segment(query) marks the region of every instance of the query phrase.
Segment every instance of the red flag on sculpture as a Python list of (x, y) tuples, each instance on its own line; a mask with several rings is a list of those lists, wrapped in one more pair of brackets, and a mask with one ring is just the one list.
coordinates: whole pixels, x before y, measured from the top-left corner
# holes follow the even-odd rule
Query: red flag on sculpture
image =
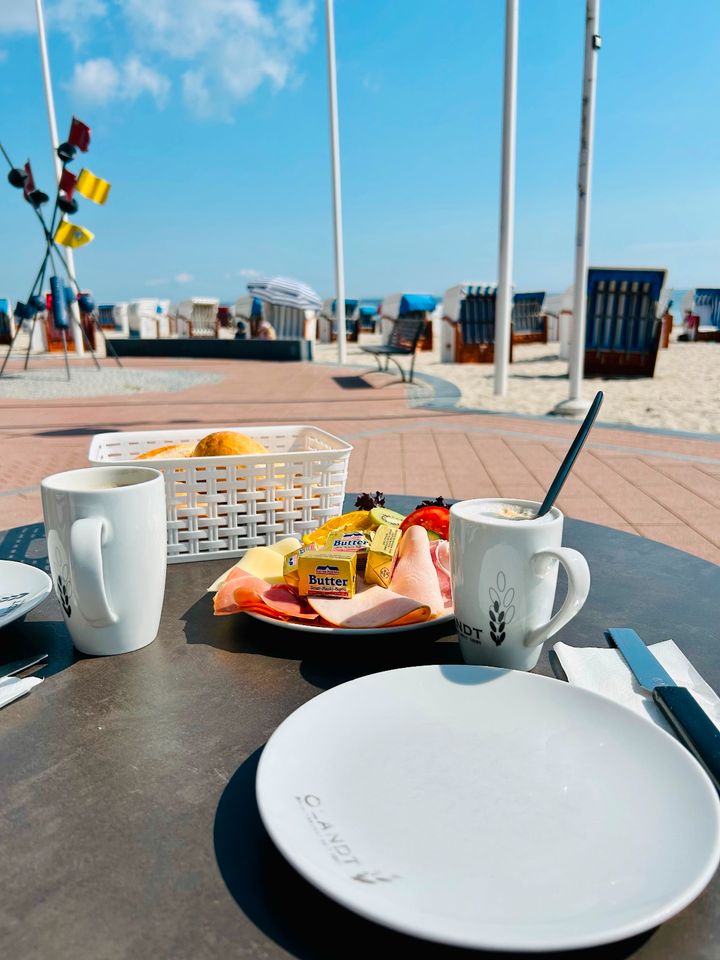
[(23, 188), (23, 192), (26, 199), (28, 198), (31, 193), (35, 191), (36, 188), (31, 168), (30, 161), (27, 161), (24, 166), (24, 170), (26, 175), (26, 179)]
[(90, 144), (90, 136), (91, 128), (75, 117), (72, 118), (70, 132), (68, 138), (68, 142), (83, 152), (87, 152)]
[(72, 198), (76, 186), (77, 178), (69, 169), (64, 168), (62, 172), (59, 184), (59, 189), (65, 193), (69, 200)]

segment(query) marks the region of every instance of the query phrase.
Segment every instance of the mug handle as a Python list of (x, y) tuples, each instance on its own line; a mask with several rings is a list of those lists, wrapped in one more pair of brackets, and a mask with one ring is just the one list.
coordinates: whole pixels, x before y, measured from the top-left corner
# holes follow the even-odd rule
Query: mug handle
[(70, 532), (70, 563), (72, 571), (73, 583), (80, 610), (87, 621), (95, 626), (107, 626), (117, 622), (117, 617), (109, 605), (104, 582), (102, 556), (102, 546), (109, 538), (109, 524), (104, 518), (96, 517), (77, 519), (72, 525)]
[(585, 603), (590, 589), (590, 571), (585, 557), (579, 551), (566, 547), (543, 549), (534, 554), (530, 561), (532, 569), (541, 576), (549, 572), (550, 563), (547, 558), (556, 558), (566, 570), (568, 581), (568, 588), (566, 597), (560, 609), (547, 623), (531, 630), (524, 642), (525, 646), (532, 647), (542, 643), (554, 635), (576, 615)]

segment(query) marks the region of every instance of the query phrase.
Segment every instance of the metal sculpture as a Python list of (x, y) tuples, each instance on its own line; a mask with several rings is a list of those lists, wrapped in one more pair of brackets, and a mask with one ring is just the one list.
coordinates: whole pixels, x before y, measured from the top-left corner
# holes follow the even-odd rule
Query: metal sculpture
[[(57, 155), (63, 164), (49, 224), (41, 208), (49, 201), (49, 195), (37, 188), (29, 159), (22, 168), (15, 165), (0, 142), (0, 151), (10, 167), (7, 179), (13, 187), (23, 192), (24, 199), (33, 210), (42, 227), (45, 240), (44, 256), (26, 301), (18, 301), (15, 310), (16, 328), (0, 369), (2, 377), (24, 320), (33, 320), (23, 369), (28, 366), (38, 314), (46, 310), (52, 314), (54, 326), (61, 334), (67, 378), (71, 379), (66, 336), (72, 322), (77, 324), (86, 346), (91, 352), (96, 368), (100, 367), (95, 351), (85, 328), (71, 308), (77, 303), (79, 309), (90, 321), (103, 338), (107, 352), (111, 353), (118, 366), (123, 366), (98, 321), (95, 304), (90, 296), (82, 293), (60, 247), (76, 248), (92, 241), (94, 234), (85, 228), (66, 219), (66, 215), (76, 213), (79, 206), (74, 194), (78, 194), (98, 204), (105, 204), (112, 185), (84, 168), (77, 175), (67, 168), (80, 152), (88, 152), (91, 128), (73, 116), (67, 140), (58, 146)], [(49, 268), (53, 272), (49, 278), (51, 293), (46, 302), (41, 295)], [(57, 263), (62, 265), (75, 288), (66, 286)]]

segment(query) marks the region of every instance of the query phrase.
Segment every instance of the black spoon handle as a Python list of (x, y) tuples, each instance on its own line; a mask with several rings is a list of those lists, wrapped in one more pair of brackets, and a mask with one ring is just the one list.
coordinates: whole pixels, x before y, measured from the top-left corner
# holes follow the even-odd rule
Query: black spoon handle
[(537, 514), (538, 518), (545, 515), (553, 506), (566, 480), (596, 418), (604, 396), (603, 391), (598, 391), (589, 410), (574, 439), (553, 481)]

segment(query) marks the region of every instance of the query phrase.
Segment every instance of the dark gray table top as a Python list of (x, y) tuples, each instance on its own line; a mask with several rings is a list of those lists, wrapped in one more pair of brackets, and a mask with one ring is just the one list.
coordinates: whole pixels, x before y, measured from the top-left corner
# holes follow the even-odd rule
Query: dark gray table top
[[(121, 657), (96, 659), (75, 655), (53, 598), (0, 633), (0, 661), (7, 662), (37, 651), (50, 651), (49, 664), (38, 673), (48, 681), (0, 712), (0, 868), (3, 879), (0, 920), (4, 952), (8, 957), (86, 960), (241, 957), (334, 960), (353, 957), (411, 955), (422, 960), (487, 954), (437, 946), (387, 931), (335, 905), (298, 876), (273, 848), (260, 822), (254, 796), (254, 776), (261, 748), (278, 724), (307, 699), (336, 684), (372, 671), (422, 663), (459, 662), (457, 642), (409, 635), (346, 642), (292, 633), (239, 616), (213, 619), (207, 585), (229, 564), (216, 561), (171, 565), (160, 635), (148, 648)], [(578, 521), (566, 521), (565, 543), (581, 550), (590, 562), (593, 581), (587, 605), (561, 636), (576, 645), (602, 645), (602, 628), (612, 623), (634, 625), (648, 642), (673, 637), (712, 686), (720, 687), (717, 604), (720, 593), (720, 567), (650, 541)], [(615, 945), (561, 956), (592, 958), (717, 958), (720, 881), (717, 877), (693, 905), (652, 933)], [(41, 525), (0, 534), (0, 556), (43, 562)], [(387, 505), (409, 510), (418, 500), (389, 497)], [(546, 650), (536, 670), (552, 675)], [(546, 823), (537, 828), (562, 831), (562, 823)]]

